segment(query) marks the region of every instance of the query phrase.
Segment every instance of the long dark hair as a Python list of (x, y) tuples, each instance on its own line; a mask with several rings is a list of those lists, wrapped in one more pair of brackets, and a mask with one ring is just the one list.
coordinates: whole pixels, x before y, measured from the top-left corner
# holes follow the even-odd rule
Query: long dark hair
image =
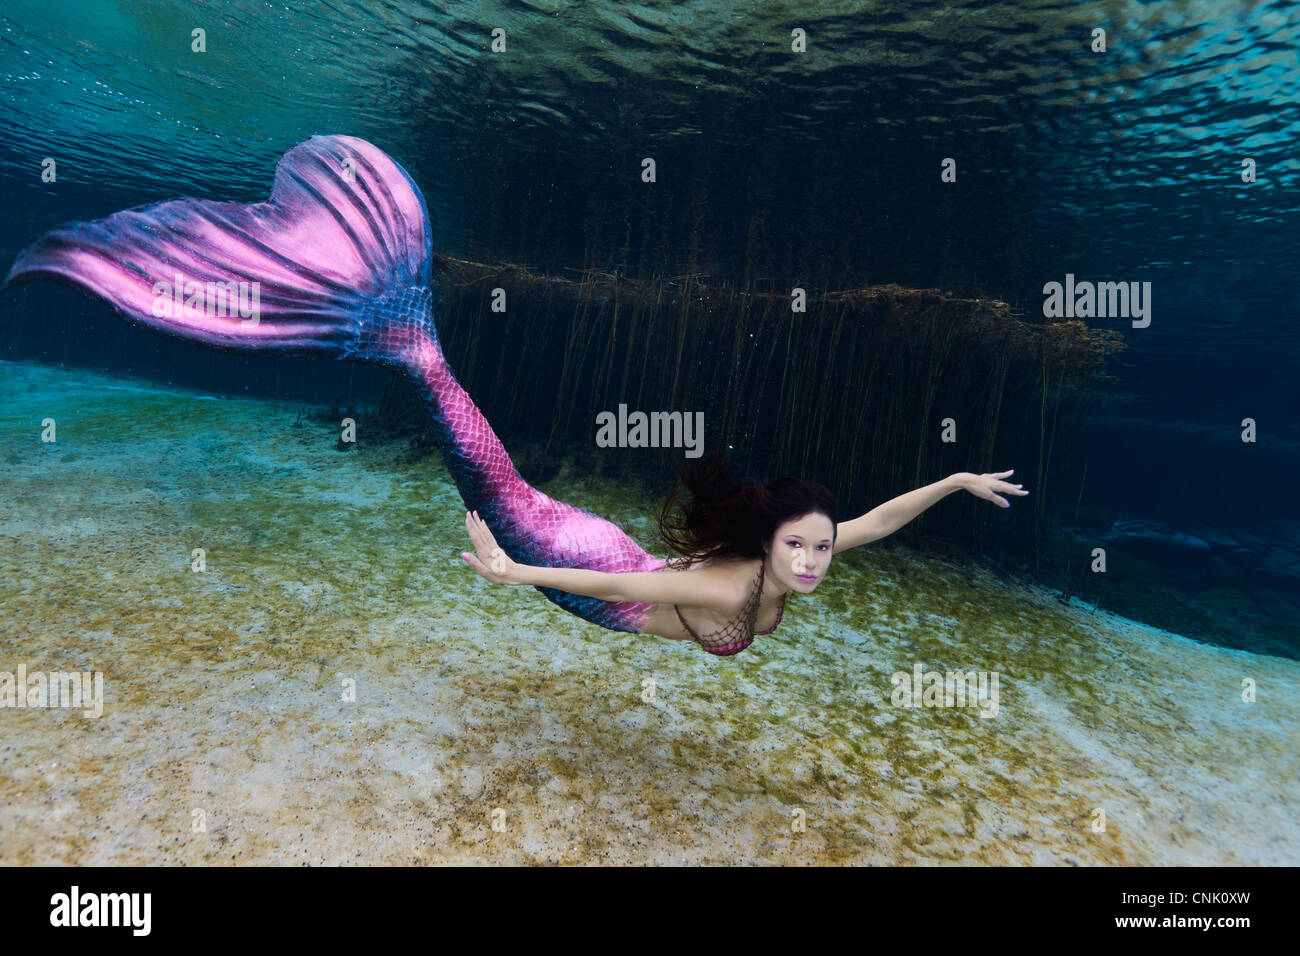
[[(728, 557), (748, 559), (765, 557), (767, 545), (781, 524), (814, 512), (824, 514), (831, 520), (834, 537), (838, 514), (834, 496), (821, 484), (796, 477), (782, 477), (766, 483), (747, 477), (737, 483), (730, 480), (730, 461), (719, 453), (700, 463), (677, 466), (678, 480), (666, 499), (659, 520), (659, 532), (666, 545), (683, 557), (669, 561), (676, 568), (707, 559)], [(682, 489), (689, 491), (689, 500), (682, 500)]]

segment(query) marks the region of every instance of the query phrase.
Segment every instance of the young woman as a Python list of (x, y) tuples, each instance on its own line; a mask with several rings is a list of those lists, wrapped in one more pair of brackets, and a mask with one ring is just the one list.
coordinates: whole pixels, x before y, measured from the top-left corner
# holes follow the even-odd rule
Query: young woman
[[(960, 473), (893, 499), (848, 522), (838, 524), (835, 498), (821, 484), (789, 476), (765, 484), (751, 478), (733, 485), (725, 462), (718, 457), (697, 468), (680, 467), (681, 483), (671, 492), (659, 521), (662, 537), (682, 557), (664, 564), (673, 570), (611, 573), (598, 570), (534, 566), (513, 561), (501, 551), (486, 523), (474, 511), (466, 514), (466, 525), (476, 553), (462, 553), (462, 558), (491, 583), (555, 588), (613, 603), (635, 603), (649, 608), (635, 626), (639, 632), (698, 643), (708, 652), (720, 655), (735, 654), (749, 646), (756, 634), (771, 634), (780, 623), (787, 592), (811, 594), (829, 570), (832, 555), (891, 534), (948, 494), (963, 489), (1007, 508), (1010, 503), (998, 493), (1024, 495), (1028, 491), (1004, 481), (1013, 471), (979, 475)], [(691, 490), (691, 498), (675, 519), (671, 510), (682, 482)]]
[(406, 171), (375, 145), (349, 136), (323, 136), (303, 142), (280, 158), (268, 202), (250, 205), (180, 198), (54, 229), (25, 249), (9, 273), (8, 284), (46, 277), (69, 282), (106, 300), (131, 321), (173, 336), (223, 350), (307, 354), (397, 368), (413, 380), (432, 419), (435, 437), (467, 509), (467, 525), (479, 554), (465, 558), (490, 580), (536, 586), (552, 602), (604, 628), (679, 637), (695, 634), (708, 651), (734, 653), (752, 640), (754, 626), (775, 620), (787, 590), (811, 591), (824, 574), (832, 553), (888, 534), (957, 486), (1007, 506), (994, 492), (1024, 493), (993, 475), (953, 477), (896, 499), (837, 529), (832, 498), (821, 488), (792, 480), (732, 487), (715, 475), (702, 480), (673, 546), (687, 548), (689, 571), (648, 554), (612, 522), (541, 493), (523, 480), (484, 417), (453, 376), (437, 338), (431, 285), (431, 232), (423, 196)]

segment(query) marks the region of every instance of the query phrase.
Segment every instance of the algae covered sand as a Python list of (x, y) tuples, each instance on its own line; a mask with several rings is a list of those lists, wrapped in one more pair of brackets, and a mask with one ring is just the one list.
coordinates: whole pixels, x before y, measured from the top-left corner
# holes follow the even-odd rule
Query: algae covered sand
[[(1300, 663), (1208, 646), (1001, 581), (982, 570), (872, 545), (841, 556), (815, 597), (791, 597), (779, 630), (733, 658), (713, 658), (690, 644), (603, 630), (564, 613), (532, 589), (490, 586), (458, 558), (467, 547), (462, 504), (438, 457), (407, 465), (392, 445), (339, 453), (333, 425), (295, 426), (297, 407), (145, 387), (91, 373), (0, 362), (0, 672), (102, 671), (103, 715), (49, 707), (0, 707), (0, 863), (807, 863), (1276, 864), (1300, 862), (1295, 814), (1300, 773)], [(969, 707), (902, 708), (891, 703), (896, 671), (996, 671), (997, 716)], [(656, 505), (568, 470), (542, 490), (616, 520), (650, 547)], [(57, 442), (40, 441), (44, 419), (55, 420)], [(207, 570), (192, 571), (193, 549), (203, 548)], [(1243, 702), (1243, 680), (1255, 682), (1258, 700)]]

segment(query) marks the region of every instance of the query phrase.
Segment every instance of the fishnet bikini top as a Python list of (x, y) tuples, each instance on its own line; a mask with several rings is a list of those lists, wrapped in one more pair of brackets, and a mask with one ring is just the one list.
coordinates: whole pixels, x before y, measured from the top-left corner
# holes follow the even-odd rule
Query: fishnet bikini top
[[(765, 573), (765, 562), (763, 562), (752, 592), (745, 606), (737, 617), (719, 629), (702, 636), (695, 631), (685, 620), (678, 606), (674, 605), (678, 618), (691, 636), (707, 652), (721, 656), (733, 655), (743, 650), (751, 644), (755, 635), (754, 629), (760, 603)], [(775, 631), (783, 614), (785, 595), (782, 596), (776, 623), (769, 629), (758, 633), (769, 634)]]

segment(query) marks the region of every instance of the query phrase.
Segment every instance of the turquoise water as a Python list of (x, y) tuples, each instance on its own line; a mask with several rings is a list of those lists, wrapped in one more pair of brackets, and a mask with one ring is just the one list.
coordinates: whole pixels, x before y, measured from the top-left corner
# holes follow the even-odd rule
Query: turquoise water
[[(1287, 3), (875, 4), (867, 11), (783, 3), (335, 4), (19, 3), (0, 11), (0, 252), (7, 263), (52, 226), (184, 195), (249, 203), (265, 199), (277, 158), (311, 134), (362, 136), (394, 155), (423, 190), (439, 252), (561, 276), (699, 277), (753, 291), (836, 290), (889, 282), (1008, 302), (1014, 316), (1041, 322), (1044, 283), (1066, 279), (1152, 283), (1152, 323), (1092, 317), (1127, 342), (1052, 465), (1047, 559), (1037, 568), (966, 553), (937, 508), (927, 527), (949, 556), (890, 542), (845, 556), (835, 579), (739, 658), (715, 662), (688, 645), (605, 632), (565, 614), (527, 589), (495, 590), (450, 559), (464, 546), (459, 499), (440, 459), (385, 433), (339, 454), (325, 408), (374, 408), (387, 379), (364, 366), (211, 353), (130, 327), (103, 305), (46, 282), (0, 294), (3, 670), (100, 668), (109, 680), (103, 721), (23, 709), (2, 715), (6, 814), (0, 861), (103, 861), (348, 862), (333, 846), (356, 843), (371, 861), (1281, 863), (1300, 859), (1294, 827), (1300, 558), (1297, 227), (1300, 7)], [(659, 493), (597, 475), (591, 446), (568, 435), (536, 458), (531, 428), (493, 422), (549, 493), (615, 519), (649, 549)], [(919, 664), (1002, 673), (1002, 717), (901, 712), (890, 704), (891, 676)], [(555, 382), (564, 363), (527, 328), (451, 312), (464, 381), (480, 380), (496, 349), (526, 350)], [(766, 440), (745, 382), (726, 443)], [(970, 464), (972, 472), (1012, 467), (1033, 486), (1034, 454)], [(196, 579), (187, 566), (196, 537), (209, 542), (215, 572)], [(484, 820), (501, 803), (522, 828), (501, 841)], [(1103, 580), (1079, 571), (1096, 546), (1112, 559)], [(818, 821), (801, 844), (788, 825), (798, 807)], [(363, 687), (358, 710), (336, 700), (347, 676)], [(187, 829), (196, 806), (211, 813), (212, 837)], [(58, 443), (39, 441), (45, 417), (59, 421)], [(657, 704), (640, 699), (646, 677), (664, 688)], [(1109, 838), (1091, 828), (1099, 806), (1112, 820)]]

